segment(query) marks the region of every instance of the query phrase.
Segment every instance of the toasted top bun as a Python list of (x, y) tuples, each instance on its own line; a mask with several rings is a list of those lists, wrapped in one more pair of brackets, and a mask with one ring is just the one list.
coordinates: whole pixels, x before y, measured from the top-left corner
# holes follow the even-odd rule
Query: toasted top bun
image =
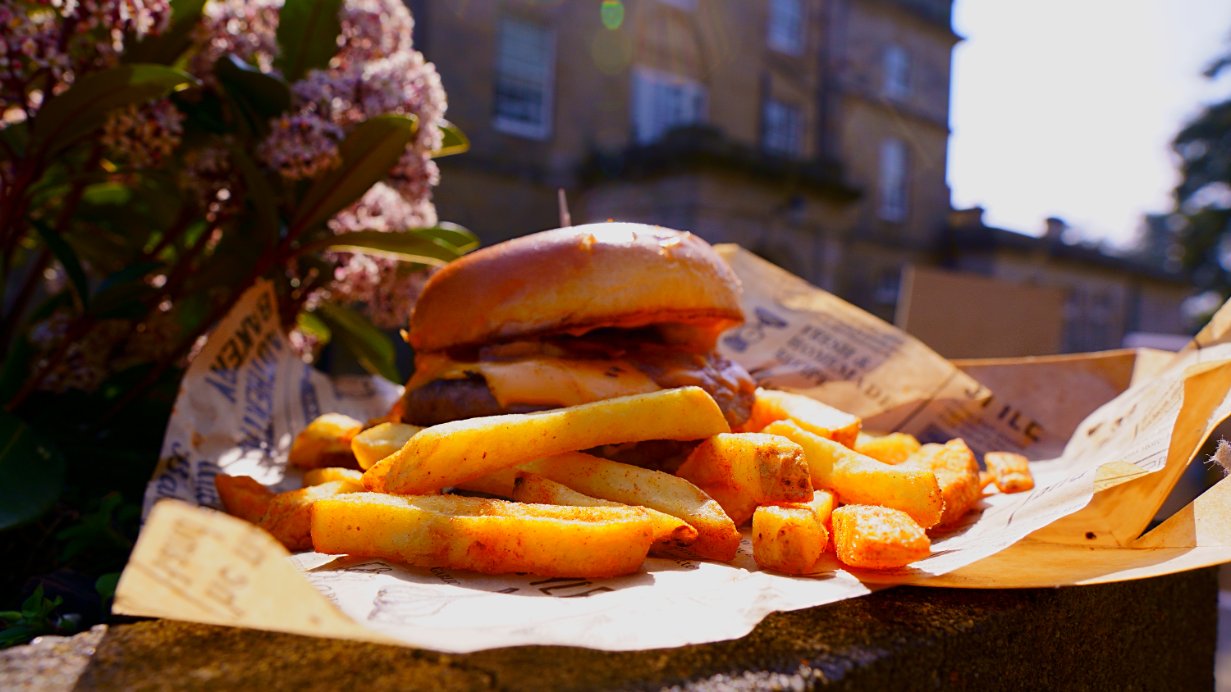
[(600, 327), (632, 328), (667, 323), (698, 325), (716, 332), (743, 321), (738, 278), (708, 243), (692, 234), (655, 226), (627, 223), (600, 223), (545, 231), (484, 248), (450, 263), (429, 279), (411, 315), (408, 342), (418, 351), (433, 351), (561, 333), (578, 334)]

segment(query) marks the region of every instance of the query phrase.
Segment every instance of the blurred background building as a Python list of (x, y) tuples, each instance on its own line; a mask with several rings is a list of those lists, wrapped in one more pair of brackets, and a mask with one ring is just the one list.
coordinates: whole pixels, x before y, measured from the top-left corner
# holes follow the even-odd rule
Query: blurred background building
[[(1128, 259), (1065, 243), (1061, 220), (1043, 238), (985, 226), (978, 209), (953, 212), (946, 180), (951, 56), (955, 43), (950, 0), (472, 0), (448, 3), (408, 0), (416, 19), (416, 44), (439, 68), (450, 100), (449, 117), (471, 137), (470, 153), (441, 160), (442, 182), (435, 195), (440, 216), (468, 227), (487, 243), (559, 225), (558, 191), (564, 191), (573, 223), (614, 219), (657, 223), (695, 232), (713, 242), (734, 242), (888, 320), (895, 320), (949, 356), (999, 356), (1117, 348), (1134, 334), (1183, 333), (1180, 305), (1190, 287), (1158, 254)], [(978, 299), (995, 287), (1026, 305), (1059, 306), (1038, 312), (1037, 323), (1005, 322), (1005, 303)], [(1032, 339), (992, 339), (1007, 328)]]

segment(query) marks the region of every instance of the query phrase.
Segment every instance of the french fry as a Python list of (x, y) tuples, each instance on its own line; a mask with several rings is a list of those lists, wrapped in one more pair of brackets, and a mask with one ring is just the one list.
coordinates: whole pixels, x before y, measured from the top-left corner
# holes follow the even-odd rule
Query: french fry
[(313, 547), (310, 535), (310, 508), (314, 503), (323, 499), (351, 492), (353, 485), (346, 481), (333, 481), (311, 486), (276, 494), (272, 498), (266, 512), (257, 523), (291, 551), (309, 550)]
[[(623, 504), (594, 497), (576, 491), (564, 485), (533, 473), (519, 472), (516, 476), (511, 498), (519, 502), (573, 506), (627, 506)], [(654, 547), (664, 548), (677, 547), (685, 547), (694, 543), (698, 535), (697, 530), (680, 518), (649, 508), (643, 507), (653, 524)]]
[(935, 474), (944, 506), (940, 519), (934, 524), (938, 528), (953, 526), (978, 503), (982, 494), (978, 463), (973, 453), (961, 438), (955, 438), (942, 445), (934, 443), (926, 444), (904, 464), (928, 470)]
[(742, 431), (753, 432), (763, 432), (763, 428), (774, 421), (790, 420), (812, 433), (838, 442), (847, 446), (853, 446), (861, 429), (861, 421), (858, 417), (830, 406), (804, 395), (777, 390), (758, 388), (749, 421), (742, 427)]
[(699, 444), (676, 471), (676, 475), (691, 482), (717, 501), (738, 527), (751, 519), (757, 506), (762, 504), (810, 500), (813, 488), (808, 467), (802, 447), (781, 436), (757, 433), (724, 433), (710, 437)]
[(337, 467), (326, 467), (305, 471), (302, 484), (306, 487), (336, 481), (341, 481), (348, 484), (348, 492), (363, 491), (362, 472), (356, 469)]
[(582, 453), (568, 453), (524, 464), (522, 469), (548, 478), (584, 494), (629, 505), (648, 507), (682, 519), (690, 524), (698, 533), (696, 540), (687, 548), (688, 552), (702, 559), (729, 561), (735, 557), (741, 538), (735, 524), (716, 501), (687, 480), (665, 473), (598, 458)]
[(923, 468), (886, 464), (861, 454), (832, 440), (816, 435), (786, 421), (778, 421), (766, 427), (764, 431), (789, 438), (803, 448), (811, 473), (814, 487), (833, 489), (842, 503), (880, 505), (903, 510), (923, 527), (934, 526), (940, 519), (944, 504), (935, 474)]
[(829, 540), (829, 532), (825, 524), (833, 509), (835, 501), (833, 494), (825, 490), (816, 490), (812, 500), (805, 503), (793, 503), (777, 505), (764, 505), (756, 508), (752, 521), (752, 538), (754, 559), (760, 568), (798, 576), (810, 572), (822, 555)]
[(1020, 454), (1000, 451), (988, 452), (984, 455), (984, 462), (998, 489), (1005, 493), (1014, 493), (1028, 491), (1034, 489), (1034, 481), (1027, 458)]
[(521, 503), (453, 495), (423, 496), (398, 496), (370, 493), (355, 493), (318, 501), (310, 509), (312, 545), (320, 552), (386, 558), (414, 566), (465, 569), (489, 574), (527, 572), (548, 577), (603, 578), (638, 572), (653, 539), (651, 521), (643, 510), (633, 507), (570, 507)]
[(921, 447), (919, 440), (908, 433), (896, 432), (883, 435), (872, 435), (862, 432), (858, 435), (854, 448), (858, 452), (884, 463), (897, 464), (904, 462)]
[(838, 559), (848, 566), (873, 569), (894, 569), (903, 567), (930, 554), (930, 541), (924, 529), (908, 515), (902, 511), (886, 507), (866, 505), (847, 505), (835, 509), (832, 514), (833, 538)]
[(995, 480), (994, 476), (991, 472), (984, 470), (979, 471), (980, 486), (982, 491), (987, 492), (988, 486), (993, 485)]
[(229, 514), (255, 524), (264, 516), (274, 495), (271, 490), (250, 476), (232, 476), (219, 474), (215, 476), (214, 483), (225, 511)]
[(402, 449), (377, 463), (368, 473), (388, 465), (384, 489), (395, 494), (420, 494), (457, 485), (499, 469), (511, 467), (537, 458), (604, 445), (657, 439), (696, 440), (730, 430), (725, 418), (712, 398), (700, 387), (682, 387), (533, 413), (501, 415), (460, 420), (429, 427), (410, 438)]
[(363, 423), (348, 416), (336, 413), (327, 413), (316, 418), (294, 437), (289, 453), (289, 463), (300, 468), (342, 467), (357, 468), (357, 463), (351, 449), (351, 441), (362, 429)]
[(482, 493), (503, 498), (513, 498), (515, 482), (519, 471), (517, 467), (509, 467), (496, 470), (489, 473), (458, 484), (455, 488), (466, 491)]
[(403, 423), (391, 422), (382, 422), (358, 433), (351, 441), (351, 450), (361, 470), (369, 469), (382, 459), (401, 449), (412, 436), (423, 429), (422, 427)]

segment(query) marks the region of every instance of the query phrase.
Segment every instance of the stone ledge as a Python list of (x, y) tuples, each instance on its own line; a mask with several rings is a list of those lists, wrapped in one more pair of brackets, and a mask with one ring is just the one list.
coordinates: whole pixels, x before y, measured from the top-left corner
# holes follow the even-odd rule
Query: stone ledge
[(70, 639), (57, 638), (0, 652), (0, 689), (47, 689), (270, 688), (337, 689), (346, 687), (452, 689), (638, 689), (676, 686), (701, 689), (909, 688), (1086, 689), (1212, 689), (1217, 623), (1217, 571), (1211, 568), (1154, 579), (1088, 587), (1018, 590), (962, 590), (903, 587), (836, 604), (770, 616), (748, 636), (732, 641), (670, 649), (615, 653), (557, 647), (516, 647), (463, 655), (157, 620), (100, 628)]

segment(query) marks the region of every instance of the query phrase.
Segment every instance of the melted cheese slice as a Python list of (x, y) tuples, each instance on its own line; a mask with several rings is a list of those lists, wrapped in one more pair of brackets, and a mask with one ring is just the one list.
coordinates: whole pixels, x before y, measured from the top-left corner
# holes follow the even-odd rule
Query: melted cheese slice
[(627, 363), (619, 360), (536, 357), (532, 359), (509, 361), (462, 363), (441, 358), (417, 364), (416, 373), (409, 386), (415, 387), (436, 379), (459, 379), (473, 373), (481, 374), (499, 405), (506, 408), (516, 404), (543, 406), (571, 406), (626, 395), (652, 392), (661, 389), (651, 378)]

